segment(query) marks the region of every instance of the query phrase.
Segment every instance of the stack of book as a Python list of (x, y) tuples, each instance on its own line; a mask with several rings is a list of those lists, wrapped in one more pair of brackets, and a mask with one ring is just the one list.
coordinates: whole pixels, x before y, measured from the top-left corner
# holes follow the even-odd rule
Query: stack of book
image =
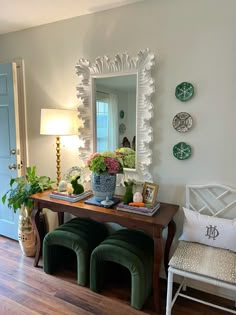
[(127, 205), (122, 202), (118, 204), (116, 208), (117, 210), (129, 212), (144, 215), (149, 216), (153, 216), (160, 207), (160, 202), (156, 201), (155, 202), (153, 205), (148, 205), (143, 207), (139, 207)]
[(70, 195), (66, 192), (52, 191), (49, 196), (52, 198), (64, 200), (71, 202), (76, 202), (81, 200), (91, 195), (92, 193), (92, 191), (86, 191), (82, 193), (77, 195), (73, 194), (70, 194)]

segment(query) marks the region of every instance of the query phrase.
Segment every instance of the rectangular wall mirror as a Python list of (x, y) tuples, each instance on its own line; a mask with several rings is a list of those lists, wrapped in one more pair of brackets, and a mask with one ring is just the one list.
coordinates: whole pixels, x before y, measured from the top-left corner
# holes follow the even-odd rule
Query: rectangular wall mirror
[[(139, 52), (136, 57), (131, 57), (126, 53), (115, 56), (114, 60), (110, 60), (107, 56), (96, 58), (94, 64), (86, 59), (80, 59), (76, 67), (79, 80), (77, 88), (77, 95), (79, 102), (78, 110), (80, 119), (82, 119), (83, 125), (80, 131), (80, 136), (83, 141), (83, 146), (79, 148), (80, 157), (85, 163), (91, 153), (108, 151), (123, 150), (124, 154), (124, 171), (126, 178), (133, 179), (139, 181), (152, 181), (152, 176), (149, 167), (152, 161), (152, 152), (150, 145), (152, 138), (152, 129), (150, 125), (150, 120), (153, 115), (153, 106), (151, 102), (151, 97), (154, 92), (154, 81), (151, 75), (151, 70), (154, 64), (154, 55), (150, 53), (149, 48)], [(87, 175), (87, 180), (91, 180), (89, 171)], [(129, 157), (132, 153), (132, 159)]]

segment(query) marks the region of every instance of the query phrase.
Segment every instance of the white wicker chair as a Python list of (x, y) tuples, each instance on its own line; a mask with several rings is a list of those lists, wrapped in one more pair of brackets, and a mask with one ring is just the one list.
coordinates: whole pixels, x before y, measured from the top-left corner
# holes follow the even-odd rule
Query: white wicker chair
[[(169, 263), (168, 276), (167, 298), (166, 305), (166, 315), (171, 315), (172, 308), (178, 296), (184, 297), (231, 313), (236, 314), (236, 310), (230, 309), (201, 300), (187, 295), (181, 292), (186, 290), (186, 280), (191, 279), (228, 289), (236, 291), (236, 253), (229, 250), (213, 247), (191, 242), (179, 241), (179, 244)], [(226, 186), (220, 185), (207, 185), (195, 186), (186, 186), (186, 206), (187, 208), (200, 213), (230, 219), (236, 218), (236, 190)], [(173, 279), (174, 275), (182, 276), (183, 280), (173, 298), (172, 297)]]

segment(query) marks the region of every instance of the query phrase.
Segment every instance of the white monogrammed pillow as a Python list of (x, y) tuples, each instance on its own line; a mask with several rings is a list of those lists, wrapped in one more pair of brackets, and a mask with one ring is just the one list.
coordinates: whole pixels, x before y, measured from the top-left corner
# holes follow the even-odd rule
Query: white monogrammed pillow
[(215, 217), (199, 214), (199, 213), (189, 209), (183, 208), (185, 217), (184, 219), (183, 232), (180, 239), (185, 241), (196, 242), (211, 246), (216, 247), (227, 249), (236, 252), (236, 219), (232, 220)]

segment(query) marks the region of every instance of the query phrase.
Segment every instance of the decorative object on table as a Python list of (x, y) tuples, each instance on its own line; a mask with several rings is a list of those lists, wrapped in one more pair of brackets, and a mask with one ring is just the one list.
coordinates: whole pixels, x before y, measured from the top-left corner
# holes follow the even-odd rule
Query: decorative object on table
[(146, 182), (144, 183), (143, 194), (143, 201), (144, 203), (153, 205), (155, 203), (159, 187), (159, 185), (152, 183)]
[(72, 110), (52, 109), (41, 109), (41, 114), (40, 135), (52, 135), (56, 136), (56, 155), (57, 159), (56, 160), (57, 184), (59, 184), (61, 177), (60, 162), (61, 164), (60, 157), (60, 136), (76, 135), (78, 132), (76, 129), (76, 124), (77, 112)]
[(121, 123), (119, 126), (119, 132), (120, 134), (124, 134), (126, 130), (126, 127), (124, 123)]
[(133, 198), (133, 202), (143, 202), (143, 197), (141, 192), (138, 191), (134, 193)]
[(188, 82), (183, 82), (177, 86), (175, 92), (175, 94), (176, 98), (183, 102), (187, 101), (193, 97), (194, 93), (194, 88), (192, 84)]
[(185, 112), (179, 112), (181, 113), (176, 114), (173, 120), (173, 127), (174, 127), (176, 131), (181, 132), (187, 132), (192, 126), (193, 121), (191, 115), (189, 113)]
[(117, 205), (116, 209), (122, 211), (129, 212), (142, 215), (153, 216), (160, 207), (160, 202), (156, 201), (155, 201), (153, 205), (149, 204), (144, 204), (144, 206), (142, 207), (140, 206), (138, 207), (125, 204), (122, 202)]
[(179, 142), (178, 144), (174, 145), (173, 150), (173, 154), (176, 158), (180, 160), (184, 160), (188, 159), (191, 155), (191, 149), (190, 145), (189, 145), (184, 142)]
[(84, 188), (82, 184), (79, 183), (80, 175), (75, 175), (73, 178), (72, 176), (71, 183), (73, 190), (73, 194), (78, 195), (84, 192)]
[(101, 201), (101, 205), (105, 206), (103, 207), (108, 207), (108, 208), (114, 204), (113, 200), (111, 200), (107, 197), (106, 196), (106, 200)]
[(82, 200), (91, 195), (92, 195), (92, 191), (86, 191), (78, 195), (73, 194), (70, 194), (67, 192), (52, 191), (49, 196), (52, 198), (63, 200), (71, 202), (76, 202)]
[(135, 201), (131, 202), (127, 205), (131, 206), (140, 207), (144, 207), (145, 206), (144, 202), (136, 202), (138, 201), (134, 202)]
[(81, 175), (80, 176), (82, 175), (82, 168), (78, 166), (74, 166), (72, 167), (68, 170), (64, 176), (64, 180), (68, 181), (66, 182), (71, 182), (72, 178), (77, 175)]
[(7, 200), (7, 206), (15, 212), (19, 209), (19, 214), (18, 237), (20, 246), (24, 255), (29, 256), (34, 256), (36, 251), (36, 238), (31, 221), (30, 217), (32, 212), (33, 202), (30, 198), (31, 195), (51, 188), (52, 182), (49, 177), (45, 176), (36, 176), (36, 166), (31, 167), (27, 167), (25, 176), (14, 178), (10, 180), (10, 189), (6, 192), (2, 198), (2, 202), (5, 204)]
[(108, 199), (108, 198), (107, 196), (108, 202), (104, 202), (107, 200), (98, 201), (94, 198), (96, 197), (92, 197), (90, 198), (85, 200), (84, 203), (86, 204), (93, 205), (101, 207), (109, 208), (113, 206), (119, 202), (121, 201), (121, 199), (116, 197), (111, 198), (113, 199)]
[(105, 173), (103, 174), (92, 173), (92, 189), (94, 196), (97, 201), (102, 201), (106, 199), (107, 197), (111, 200), (113, 196), (115, 191), (116, 185), (116, 175), (114, 174)]
[(65, 180), (61, 180), (58, 185), (58, 190), (59, 192), (63, 192), (67, 191), (67, 182)]
[(120, 118), (123, 119), (124, 117), (124, 111), (122, 109), (120, 112)]
[(134, 182), (132, 181), (125, 181), (124, 184), (126, 188), (125, 194), (123, 198), (123, 203), (126, 204), (127, 204), (133, 201), (133, 188)]
[(122, 160), (123, 166), (125, 168), (131, 168), (135, 169), (135, 151), (132, 149), (128, 147), (123, 147), (118, 149), (114, 152), (117, 154), (117, 152)]
[(91, 184), (94, 197), (97, 201), (101, 201), (106, 200), (106, 198), (112, 199), (116, 186), (116, 174), (123, 171), (122, 159), (118, 155), (113, 152), (104, 152), (102, 153), (95, 153), (90, 156), (87, 162), (88, 167), (92, 172)]

